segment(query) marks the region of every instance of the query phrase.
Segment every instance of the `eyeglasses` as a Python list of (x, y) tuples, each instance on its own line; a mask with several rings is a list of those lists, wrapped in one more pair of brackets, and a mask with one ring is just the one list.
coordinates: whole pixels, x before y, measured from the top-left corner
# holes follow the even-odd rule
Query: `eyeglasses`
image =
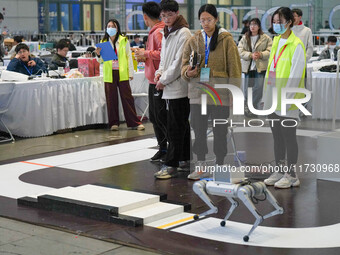
[(206, 19), (208, 20), (201, 19), (200, 22), (200, 24), (210, 24), (215, 21), (213, 20), (215, 19)]
[(27, 50), (23, 50), (18, 52), (17, 53), (17, 54), (21, 54), (28, 53), (28, 51)]
[(176, 15), (175, 14), (171, 14), (165, 15), (162, 14), (161, 17), (161, 19), (165, 20), (166, 19), (167, 20), (172, 18)]

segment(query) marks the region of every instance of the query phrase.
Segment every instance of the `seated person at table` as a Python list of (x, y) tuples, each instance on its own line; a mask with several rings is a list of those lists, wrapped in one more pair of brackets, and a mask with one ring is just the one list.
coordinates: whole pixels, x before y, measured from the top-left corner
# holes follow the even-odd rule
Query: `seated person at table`
[(75, 45), (73, 44), (72, 43), (70, 39), (63, 39), (67, 42), (69, 49), (69, 51), (75, 51), (76, 49)]
[(59, 41), (56, 46), (57, 52), (52, 58), (50, 66), (49, 65), (50, 70), (57, 70), (59, 66), (65, 68), (68, 63), (69, 60), (68, 59), (66, 56), (69, 50), (69, 47), (67, 42), (63, 39)]
[(335, 61), (337, 60), (337, 53), (340, 48), (339, 46), (336, 46), (337, 40), (338, 39), (334, 36), (329, 36), (328, 39), (328, 45), (321, 53), (318, 59), (318, 60), (325, 59), (331, 59)]
[(96, 57), (95, 48), (91, 46), (92, 47), (88, 47), (86, 51), (85, 56), (88, 58), (94, 58)]
[(130, 44), (131, 49), (133, 47), (139, 46), (138, 47), (141, 45), (140, 38), (140, 37), (137, 33), (135, 36), (134, 34), (134, 39)]
[(47, 70), (44, 64), (41, 59), (30, 56), (30, 53), (29, 48), (26, 44), (22, 43), (19, 43), (16, 47), (15, 52), (16, 50), (16, 55), (14, 59), (11, 60), (7, 68), (8, 71), (12, 71), (20, 73), (27, 75), (37, 75), (42, 73), (43, 72), (47, 72)]
[(12, 59), (13, 58), (14, 58), (16, 54), (15, 50), (17, 45), (18, 45), (18, 44), (23, 42), (23, 36), (14, 36), (13, 38), (14, 42), (12, 47), (10, 51), (9, 50), (8, 55), (12, 56), (13, 55)]

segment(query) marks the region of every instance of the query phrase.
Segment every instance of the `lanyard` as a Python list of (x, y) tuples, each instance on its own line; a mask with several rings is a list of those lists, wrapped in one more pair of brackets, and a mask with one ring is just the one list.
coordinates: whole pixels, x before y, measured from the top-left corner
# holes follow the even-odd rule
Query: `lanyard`
[(33, 68), (31, 69), (32, 71), (31, 71), (27, 68), (25, 64), (23, 64), (23, 65), (29, 74), (30, 75), (32, 75), (33, 70)]
[(210, 52), (210, 45), (208, 46), (207, 38), (207, 34), (205, 32), (205, 66), (206, 68), (208, 64), (208, 60)]
[(273, 59), (274, 63), (274, 69), (276, 69), (277, 64), (279, 60), (282, 55), (282, 54), (287, 46), (286, 44), (285, 46), (281, 52), (277, 60), (275, 62), (275, 58), (276, 52), (274, 55), (274, 61)]

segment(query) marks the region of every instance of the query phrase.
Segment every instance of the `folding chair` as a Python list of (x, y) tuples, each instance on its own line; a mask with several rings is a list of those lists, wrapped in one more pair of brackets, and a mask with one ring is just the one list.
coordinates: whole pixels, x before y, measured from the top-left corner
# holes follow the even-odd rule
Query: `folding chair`
[(149, 107), (148, 96), (148, 94), (146, 93), (134, 93), (131, 95), (135, 98), (141, 97), (144, 98), (144, 102), (146, 105), (145, 109), (143, 109), (140, 105), (136, 104), (135, 105), (142, 113), (142, 115), (140, 119), (141, 123), (143, 119), (146, 114), (147, 111)]
[(7, 111), (11, 96), (14, 86), (15, 85), (11, 83), (7, 83), (1, 84), (0, 82), (0, 124), (4, 127), (8, 134), (9, 134), (10, 138), (0, 139), (0, 142), (7, 142), (11, 141), (14, 142), (15, 140), (11, 132), (6, 125), (3, 120), (3, 117), (4, 115)]

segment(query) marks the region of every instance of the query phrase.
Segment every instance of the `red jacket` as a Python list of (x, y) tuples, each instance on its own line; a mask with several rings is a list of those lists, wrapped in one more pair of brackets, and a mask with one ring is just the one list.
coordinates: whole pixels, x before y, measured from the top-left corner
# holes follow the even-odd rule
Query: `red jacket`
[(149, 32), (148, 39), (146, 45), (146, 49), (144, 54), (146, 58), (145, 65), (145, 76), (151, 84), (155, 84), (154, 79), (155, 75), (155, 71), (158, 70), (160, 62), (160, 55), (162, 42), (162, 38), (163, 36), (161, 32), (163, 30), (164, 26), (164, 22), (161, 21), (154, 25), (150, 31)]

